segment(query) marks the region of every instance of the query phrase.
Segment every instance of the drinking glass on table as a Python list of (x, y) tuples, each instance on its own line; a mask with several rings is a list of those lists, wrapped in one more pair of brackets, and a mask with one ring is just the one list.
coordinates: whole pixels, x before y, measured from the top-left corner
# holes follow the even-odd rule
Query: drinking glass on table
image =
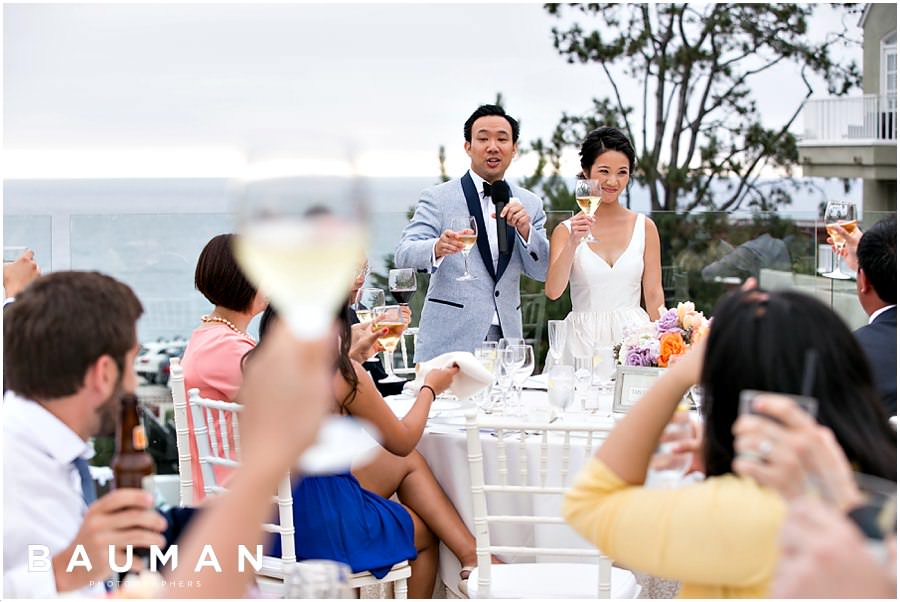
[(845, 201), (831, 201), (826, 207), (824, 218), (826, 230), (831, 237), (838, 252), (833, 254), (833, 268), (831, 272), (822, 274), (823, 276), (834, 279), (851, 279), (850, 275), (844, 273), (840, 268), (840, 253), (846, 244), (843, 237), (836, 233), (835, 225), (840, 225), (847, 231), (852, 233), (857, 227), (856, 205)]
[(477, 278), (469, 273), (468, 268), (468, 257), (474, 245), (476, 244), (478, 231), (477, 222), (475, 216), (459, 216), (451, 219), (450, 230), (454, 231), (459, 237), (464, 246), (462, 252), (464, 259), (465, 271), (464, 275), (455, 279), (458, 281), (465, 281), (476, 280)]
[(306, 560), (290, 563), (285, 570), (284, 582), (286, 599), (345, 599), (354, 597), (350, 583), (351, 572), (349, 567), (342, 563), (330, 560)]
[(552, 366), (548, 374), (548, 398), (551, 405), (558, 408), (564, 413), (573, 403), (575, 392), (575, 371), (572, 366), (564, 365)]
[(565, 348), (567, 335), (567, 324), (565, 320), (548, 320), (548, 329), (549, 351), (554, 365), (559, 364)]
[(616, 365), (614, 353), (612, 346), (599, 346), (594, 348), (593, 363), (593, 372), (594, 384), (599, 386), (601, 393), (611, 393), (614, 386), (613, 380), (616, 375)]
[(386, 328), (387, 333), (378, 336), (378, 340), (384, 348), (383, 354), (385, 371), (388, 375), (378, 382), (382, 383), (403, 382), (406, 380), (395, 375), (393, 369), (393, 354), (406, 326), (400, 306), (396, 305), (392, 305), (373, 308), (373, 328), (380, 331)]
[[(593, 216), (599, 206), (601, 198), (600, 193), (601, 188), (598, 180), (584, 179), (578, 179), (575, 184), (575, 192), (576, 202), (582, 212), (589, 216)], [(598, 242), (593, 236), (592, 231), (587, 236), (582, 239), (582, 243)]]
[(512, 346), (521, 346), (526, 344), (524, 338), (509, 338), (501, 338), (497, 344), (497, 348), (498, 352)]
[(652, 456), (648, 467), (647, 486), (659, 488), (674, 488), (687, 473), (692, 461), (692, 452), (675, 452), (681, 444), (692, 439), (694, 435), (694, 429), (691, 423), (691, 418), (686, 406), (680, 405), (674, 414), (661, 435), (656, 451)]
[(392, 295), (400, 305), (408, 305), (409, 300), (415, 293), (417, 288), (416, 273), (414, 269), (410, 268), (403, 268), (401, 269), (393, 269), (389, 271), (389, 288)]
[(493, 377), (491, 385), (484, 390), (480, 395), (479, 406), (487, 413), (491, 412), (490, 403), (492, 390), (496, 382), (498, 365), (497, 356), (497, 343), (492, 341), (486, 341), (479, 344), (474, 351), (474, 356), (479, 362)]
[(521, 356), (522, 362), (513, 374), (513, 383), (516, 393), (516, 403), (511, 408), (510, 416), (524, 416), (525, 414), (522, 402), (522, 391), (524, 384), (533, 373), (535, 364), (533, 348), (530, 345), (512, 346), (511, 349), (515, 350), (517, 360)]
[(332, 327), (337, 310), (343, 304), (364, 259), (368, 241), (364, 198), (354, 179), (338, 183), (322, 191), (312, 190), (303, 178), (294, 176), (269, 177), (272, 165), (256, 165), (247, 170), (248, 175), (235, 186), (237, 210), (237, 235), (235, 241), (235, 256), (245, 275), (268, 298), (288, 324), (294, 336), (301, 340), (315, 340), (327, 335)]
[(508, 399), (510, 390), (513, 386), (516, 373), (523, 365), (525, 361), (525, 356), (522, 346), (511, 346), (498, 351), (499, 369), (499, 375), (498, 382), (501, 393), (501, 404), (504, 408), (508, 406), (507, 399)]
[(573, 358), (575, 373), (575, 387), (579, 400), (583, 407), (587, 396), (587, 392), (591, 385), (593, 378), (593, 358), (589, 355), (575, 355)]

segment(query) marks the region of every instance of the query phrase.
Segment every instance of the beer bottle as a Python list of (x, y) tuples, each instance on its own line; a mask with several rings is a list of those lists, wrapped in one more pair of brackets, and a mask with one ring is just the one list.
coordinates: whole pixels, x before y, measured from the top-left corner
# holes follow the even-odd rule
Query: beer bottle
[(147, 444), (147, 438), (138, 414), (138, 399), (135, 394), (127, 393), (121, 397), (119, 418), (117, 422), (115, 451), (111, 465), (114, 474), (115, 488), (142, 488), (143, 477), (153, 474), (155, 470), (154, 462), (146, 450)]

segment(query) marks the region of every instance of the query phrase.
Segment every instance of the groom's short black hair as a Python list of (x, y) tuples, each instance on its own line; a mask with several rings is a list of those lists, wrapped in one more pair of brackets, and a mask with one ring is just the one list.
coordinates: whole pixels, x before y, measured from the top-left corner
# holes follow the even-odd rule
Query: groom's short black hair
[(518, 121), (506, 113), (504, 109), (498, 105), (486, 104), (478, 107), (466, 121), (464, 125), (464, 136), (466, 141), (471, 143), (472, 139), (472, 128), (475, 121), (480, 118), (487, 116), (500, 116), (505, 118), (509, 123), (512, 129), (512, 136), (514, 144), (518, 142), (519, 134), (519, 125)]

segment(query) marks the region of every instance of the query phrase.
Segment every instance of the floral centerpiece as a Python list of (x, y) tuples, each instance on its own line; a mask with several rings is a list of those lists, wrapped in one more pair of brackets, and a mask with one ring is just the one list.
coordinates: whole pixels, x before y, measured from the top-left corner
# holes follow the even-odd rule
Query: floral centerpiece
[(617, 363), (626, 366), (667, 368), (672, 357), (685, 354), (691, 345), (707, 334), (709, 327), (709, 321), (702, 313), (696, 310), (693, 302), (681, 302), (674, 308), (659, 307), (660, 318), (644, 327), (627, 332), (623, 340), (615, 349)]

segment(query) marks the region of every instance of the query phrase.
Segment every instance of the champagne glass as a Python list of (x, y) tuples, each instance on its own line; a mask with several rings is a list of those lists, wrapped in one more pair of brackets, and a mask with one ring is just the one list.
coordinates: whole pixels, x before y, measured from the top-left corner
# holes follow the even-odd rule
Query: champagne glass
[(835, 226), (839, 225), (849, 232), (853, 232), (857, 227), (856, 205), (845, 201), (833, 201), (828, 203), (824, 216), (826, 230), (833, 239), (837, 252), (833, 254), (833, 268), (831, 272), (822, 274), (823, 276), (834, 279), (850, 279), (851, 277), (840, 270), (840, 253), (846, 245), (843, 237), (837, 233)]
[[(582, 212), (589, 216), (593, 216), (599, 206), (601, 198), (599, 193), (600, 187), (598, 180), (580, 179), (575, 182), (575, 193), (576, 201)], [(582, 239), (582, 243), (598, 242), (596, 239), (590, 231), (587, 236)]]
[(401, 269), (393, 269), (389, 271), (389, 288), (393, 297), (401, 305), (407, 305), (411, 297), (415, 294), (417, 287), (416, 274), (414, 269), (410, 268), (403, 268)]
[(465, 274), (455, 280), (460, 281), (465, 281), (476, 280), (477, 278), (469, 273), (468, 268), (468, 257), (472, 248), (476, 244), (478, 231), (477, 226), (477, 222), (474, 216), (459, 217), (451, 218), (450, 229), (458, 234), (464, 245), (463, 252), (465, 267)]
[(565, 320), (548, 320), (548, 327), (549, 350), (554, 364), (559, 364), (565, 348), (567, 333), (567, 324)]
[(279, 311), (296, 337), (301, 340), (317, 340), (329, 333), (338, 308), (343, 304), (364, 259), (368, 240), (364, 198), (354, 179), (347, 179), (321, 191), (310, 187), (308, 181), (301, 177), (268, 175), (263, 172), (267, 166), (256, 164), (234, 188), (237, 199), (237, 235), (235, 239), (235, 257), (247, 278), (262, 292)]
[(383, 383), (402, 382), (406, 380), (395, 375), (393, 369), (393, 354), (406, 325), (399, 305), (392, 305), (373, 308), (374, 329), (381, 330), (387, 327), (388, 333), (379, 336), (378, 340), (385, 349), (383, 354), (385, 371), (388, 375), (379, 381)]
[(354, 303), (351, 307), (355, 311), (360, 322), (367, 322), (372, 320), (372, 313), (374, 309), (385, 305), (385, 295), (383, 290), (375, 288), (361, 288), (358, 292)]

